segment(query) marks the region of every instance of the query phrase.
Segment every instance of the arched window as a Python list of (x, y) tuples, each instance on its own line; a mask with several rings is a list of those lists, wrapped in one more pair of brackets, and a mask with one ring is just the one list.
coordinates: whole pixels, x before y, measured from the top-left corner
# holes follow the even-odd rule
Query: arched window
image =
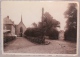
[(20, 27), (20, 35), (22, 38), (23, 34), (23, 29), (24, 28)]

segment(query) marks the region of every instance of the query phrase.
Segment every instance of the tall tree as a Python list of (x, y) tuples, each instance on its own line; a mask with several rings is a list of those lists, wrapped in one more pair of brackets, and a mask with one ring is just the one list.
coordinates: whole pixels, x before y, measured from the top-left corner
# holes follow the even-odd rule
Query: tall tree
[(73, 41), (76, 41), (77, 37), (77, 3), (69, 3), (68, 9), (67, 9), (65, 13), (65, 17), (67, 18), (66, 25), (67, 30), (65, 32), (65, 39)]
[(77, 26), (77, 4), (75, 3), (70, 3), (68, 7), (68, 9), (65, 13), (65, 17), (67, 18), (66, 24), (68, 25), (66, 26), (69, 30), (71, 28), (75, 28), (76, 30)]
[(47, 30), (49, 30), (54, 27), (54, 28), (59, 27), (57, 26), (61, 23), (55, 19), (53, 19), (53, 17), (47, 12), (46, 11), (44, 15), (45, 17), (43, 23), (43, 25), (44, 23), (47, 28)]
[(61, 23), (55, 19), (53, 19), (53, 17), (48, 13), (50, 12), (46, 12), (44, 13), (44, 17), (42, 21), (43, 22), (38, 23), (41, 24), (39, 26), (43, 29), (41, 30), (45, 33), (44, 34), (51, 30), (52, 28), (55, 29), (57, 28), (55, 27), (59, 27), (57, 26)]

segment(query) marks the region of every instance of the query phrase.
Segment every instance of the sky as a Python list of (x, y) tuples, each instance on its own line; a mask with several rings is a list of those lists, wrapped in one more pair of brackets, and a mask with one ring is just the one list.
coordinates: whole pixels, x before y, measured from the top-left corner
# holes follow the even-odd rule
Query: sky
[(1, 19), (3, 19), (7, 16), (9, 16), (9, 18), (13, 21), (14, 21), (15, 24), (19, 24), (19, 23), (21, 20), (21, 15), (22, 17), (23, 22), (26, 27), (27, 29), (27, 27), (31, 27), (32, 26), (32, 22), (33, 24), (34, 22), (38, 24), (38, 22), (42, 21), (41, 20), (42, 14), (42, 8), (44, 8), (44, 12), (49, 12), (53, 18), (59, 21), (60, 23), (60, 29), (63, 30), (64, 30), (64, 28), (66, 24), (66, 19), (64, 15), (64, 13), (67, 9), (68, 7), (68, 3), (70, 2), (58, 2), (44, 1), (46, 2), (42, 1), (41, 2), (39, 1), (35, 1), (37, 2), (33, 1), (29, 2), (31, 1), (2, 1), (1, 4)]

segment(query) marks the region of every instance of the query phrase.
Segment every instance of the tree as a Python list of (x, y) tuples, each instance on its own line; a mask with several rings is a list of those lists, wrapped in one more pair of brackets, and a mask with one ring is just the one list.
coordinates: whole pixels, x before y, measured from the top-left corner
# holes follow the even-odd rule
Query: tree
[(44, 15), (45, 17), (43, 23), (47, 23), (45, 25), (49, 26), (49, 28), (54, 27), (56, 27), (61, 23), (55, 19), (53, 19), (53, 17), (47, 12), (46, 11)]
[[(53, 19), (53, 17), (48, 12), (45, 12), (44, 17), (43, 17), (41, 22), (39, 22), (39, 26), (38, 27), (41, 29), (41, 31), (44, 32), (42, 33), (44, 37), (44, 35), (53, 36), (49, 34), (53, 34), (54, 37), (54, 34), (53, 33), (55, 33), (54, 31), (59, 32), (56, 30), (56, 27), (58, 27), (59, 26), (60, 22), (55, 19)], [(53, 31), (53, 30), (55, 30)], [(57, 35), (56, 36), (57, 36)]]
[(76, 41), (77, 33), (77, 4), (75, 3), (70, 3), (67, 10), (64, 14), (67, 19), (66, 24), (67, 31), (66, 29), (65, 33), (65, 39), (73, 41)]
[(59, 26), (58, 25), (61, 23), (55, 19), (53, 19), (53, 17), (47, 12), (46, 11), (44, 15), (45, 17), (43, 23), (42, 21), (43, 25), (43, 26), (46, 31), (47, 32), (53, 28), (53, 29), (57, 29), (55, 28)]
[[(29, 36), (36, 37), (40, 36), (40, 38), (44, 38), (45, 35), (52, 36), (51, 37), (55, 35), (56, 36), (58, 36), (58, 30), (57, 32), (56, 27), (59, 27), (57, 26), (61, 23), (55, 19), (53, 19), (53, 17), (47, 12), (45, 12), (44, 17), (43, 19), (42, 17), (42, 21), (38, 23), (38, 26), (35, 22), (34, 24), (33, 22), (34, 28), (30, 28), (25, 31), (25, 35)], [(51, 34), (52, 35), (50, 35), (50, 34)]]
[(72, 28), (77, 28), (77, 4), (75, 3), (70, 3), (68, 9), (65, 13), (65, 17), (67, 18), (67, 23), (66, 21), (67, 25), (66, 27), (69, 29)]

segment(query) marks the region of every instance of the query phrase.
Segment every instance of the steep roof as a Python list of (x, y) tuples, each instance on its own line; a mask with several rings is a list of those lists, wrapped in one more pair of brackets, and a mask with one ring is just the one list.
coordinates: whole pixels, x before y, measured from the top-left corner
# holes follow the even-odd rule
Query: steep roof
[(14, 24), (14, 23), (10, 18), (9, 20), (9, 16), (5, 17), (3, 20), (3, 24)]
[(19, 24), (18, 23), (18, 27), (19, 25), (23, 25), (26, 29), (26, 27), (23, 22), (22, 19), (22, 14), (21, 16), (21, 20)]

